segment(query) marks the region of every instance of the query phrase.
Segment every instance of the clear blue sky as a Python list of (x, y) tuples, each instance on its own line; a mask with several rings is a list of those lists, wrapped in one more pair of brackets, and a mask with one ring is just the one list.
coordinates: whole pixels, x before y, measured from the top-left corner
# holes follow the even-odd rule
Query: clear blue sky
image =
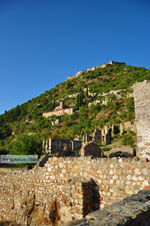
[(73, 75), (78, 71), (100, 64), (106, 63), (110, 60), (114, 60), (126, 62), (129, 65), (143, 66), (150, 69), (150, 0), (0, 0), (0, 114), (8, 110), (37, 96), (53, 87), (57, 84), (64, 81), (69, 75)]

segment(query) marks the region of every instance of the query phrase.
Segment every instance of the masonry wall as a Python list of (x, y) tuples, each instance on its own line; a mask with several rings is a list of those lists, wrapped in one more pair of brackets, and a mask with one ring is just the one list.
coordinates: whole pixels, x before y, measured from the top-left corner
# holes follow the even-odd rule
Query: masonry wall
[(137, 83), (133, 86), (133, 90), (135, 106), (136, 119), (137, 135), (137, 142), (138, 152), (138, 156), (142, 158), (146, 158), (150, 160), (150, 82), (148, 81), (143, 81), (145, 82)]
[(39, 216), (43, 215), (46, 222), (50, 222), (50, 215), (58, 216), (58, 221), (63, 222), (81, 218), (90, 212), (97, 209), (101, 209), (105, 206), (136, 193), (140, 190), (146, 189), (150, 189), (150, 166), (149, 162), (139, 160), (139, 161), (128, 159), (119, 159), (115, 158), (111, 159), (91, 159), (90, 157), (70, 158), (59, 158), (53, 157), (48, 160), (44, 167), (35, 169), (19, 174), (12, 174), (1, 176), (0, 193), (0, 219), (11, 220), (13, 219), (22, 225), (28, 221), (30, 212), (30, 222), (35, 218), (40, 222)]
[(62, 139), (50, 139), (50, 144), (51, 144), (49, 148), (50, 148), (52, 154), (57, 153), (61, 153), (63, 151), (70, 151), (71, 153), (72, 149), (72, 142), (68, 140)]
[(56, 139), (52, 138), (48, 140), (43, 142), (43, 149), (47, 152), (51, 153), (52, 154), (65, 154), (66, 152), (66, 157), (68, 153), (73, 154), (74, 154), (74, 151), (80, 149), (82, 144), (82, 142), (78, 140), (74, 140), (60, 139)]
[(60, 109), (49, 112), (47, 112), (43, 113), (43, 117), (47, 117), (45, 118), (52, 116), (59, 116), (65, 114), (65, 113), (70, 115), (73, 114), (73, 110), (75, 109), (71, 108), (67, 108), (65, 109)]

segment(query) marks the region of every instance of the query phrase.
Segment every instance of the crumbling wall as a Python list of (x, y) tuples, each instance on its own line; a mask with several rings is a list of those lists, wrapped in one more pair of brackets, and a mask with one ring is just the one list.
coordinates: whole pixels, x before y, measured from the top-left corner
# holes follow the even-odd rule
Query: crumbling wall
[(77, 72), (74, 76), (70, 76), (66, 79), (69, 80), (71, 80), (72, 79), (80, 76), (90, 71), (93, 71), (99, 68), (103, 68), (108, 65), (112, 65), (116, 64), (125, 65), (125, 63), (123, 62), (117, 62), (112, 60), (110, 61), (109, 62), (109, 63), (101, 65), (96, 66), (82, 71)]
[(5, 220), (9, 221), (11, 220), (16, 221), (24, 226), (27, 221), (29, 225), (34, 225), (34, 222), (47, 222), (48, 226), (52, 222), (62, 222), (81, 218), (90, 212), (108, 205), (114, 202), (136, 193), (140, 190), (146, 189), (150, 189), (150, 166), (149, 162), (139, 160), (139, 161), (128, 159), (119, 159), (115, 158), (111, 159), (93, 159), (89, 157), (70, 158), (54, 157), (53, 158), (49, 158), (44, 167), (36, 168), (20, 174), (10, 174), (1, 176), (0, 193), (0, 221)]
[(97, 157), (101, 158), (99, 157), (103, 157), (103, 154), (99, 146), (95, 143), (91, 141), (92, 142), (88, 142), (84, 144), (83, 145), (81, 149), (81, 156), (83, 157), (88, 156)]
[(49, 117), (54, 116), (59, 116), (65, 114), (65, 113), (70, 115), (73, 114), (74, 109), (72, 108), (68, 108), (64, 109), (59, 109), (52, 111), (43, 113), (43, 117), (47, 117), (45, 118)]
[(73, 155), (75, 150), (77, 150), (81, 148), (82, 142), (78, 140), (73, 140), (61, 139), (57, 139), (51, 138), (51, 139), (44, 141), (43, 142), (43, 148), (47, 153), (56, 154), (64, 155), (69, 156), (67, 155), (71, 154)]
[(50, 139), (50, 145), (49, 149), (50, 149), (52, 154), (64, 152), (71, 152), (72, 150), (72, 142), (68, 140), (64, 139)]
[(137, 151), (138, 156), (142, 158), (146, 158), (150, 160), (150, 81), (146, 81), (138, 83), (137, 83), (133, 86), (135, 107), (136, 118), (137, 136), (137, 141), (138, 153)]

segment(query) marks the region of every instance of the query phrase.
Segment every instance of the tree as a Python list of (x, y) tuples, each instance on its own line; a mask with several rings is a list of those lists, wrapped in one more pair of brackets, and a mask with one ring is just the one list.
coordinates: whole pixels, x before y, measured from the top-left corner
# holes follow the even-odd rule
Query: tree
[(0, 140), (7, 138), (9, 136), (11, 136), (12, 132), (11, 128), (7, 125), (4, 125), (0, 127)]
[(55, 99), (53, 102), (53, 107), (51, 108), (55, 109), (56, 105)]
[(5, 147), (0, 145), (0, 155), (3, 155), (8, 154), (8, 149)]
[(11, 154), (19, 154), (28, 155), (37, 154), (39, 157), (42, 153), (42, 144), (41, 140), (39, 136), (24, 134), (23, 134), (17, 138), (16, 141), (15, 141), (12, 143), (12, 147)]
[(84, 93), (81, 91), (79, 95), (77, 97), (77, 105), (76, 103), (77, 108), (78, 108), (84, 105), (83, 98), (84, 100)]

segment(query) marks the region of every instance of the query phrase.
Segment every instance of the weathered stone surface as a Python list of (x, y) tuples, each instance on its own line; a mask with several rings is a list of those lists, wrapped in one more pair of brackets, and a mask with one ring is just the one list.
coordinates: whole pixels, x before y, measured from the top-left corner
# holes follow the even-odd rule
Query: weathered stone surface
[(101, 211), (96, 211), (91, 213), (84, 219), (79, 222), (77, 221), (71, 222), (67, 225), (67, 223), (65, 226), (70, 226), (74, 225), (79, 226), (84, 226), (88, 225), (101, 226), (105, 225), (106, 226), (119, 226), (123, 225), (130, 226), (140, 226), (144, 225), (145, 226), (149, 226), (150, 220), (150, 191), (141, 191), (136, 195), (134, 195), (119, 202), (113, 203), (112, 205), (105, 208)]
[[(144, 189), (149, 190), (150, 186), (150, 166), (149, 162), (141, 160), (138, 161), (130, 159), (119, 159), (115, 158), (109, 159), (85, 157), (73, 157), (63, 158), (53, 157), (49, 158), (43, 157), (47, 159), (32, 170), (19, 173), (20, 172), (6, 172), (1, 174), (0, 193), (0, 221), (13, 221), (25, 225), (23, 222), (29, 221), (32, 226), (36, 221), (43, 222), (50, 222), (47, 224), (51, 226), (51, 222), (58, 222), (62, 224), (69, 220), (80, 219), (87, 215), (91, 212), (95, 210), (101, 209), (113, 203), (138, 192), (139, 190)], [(127, 212), (128, 207), (123, 210)], [(130, 213), (134, 212), (134, 207)], [(143, 208), (143, 202), (140, 207)], [(113, 216), (116, 215), (114, 211)]]
[(64, 156), (74, 155), (74, 151), (80, 149), (82, 144), (83, 143), (79, 140), (75, 140), (59, 139), (53, 139), (55, 138), (43, 141), (43, 148), (47, 154), (48, 153), (49, 153), (53, 155)]
[(95, 143), (91, 141), (92, 142), (89, 142), (83, 145), (81, 149), (81, 155), (82, 157), (86, 156), (99, 157), (103, 157), (103, 154), (99, 146)]
[(150, 160), (150, 117), (150, 81), (143, 81), (145, 82), (137, 83), (133, 86), (133, 90), (135, 106), (136, 119), (137, 135), (137, 136), (138, 156), (142, 158), (146, 158)]
[(65, 113), (70, 115), (73, 114), (74, 109), (72, 108), (65, 108), (64, 102), (62, 100), (59, 104), (59, 106), (58, 106), (52, 111), (43, 113), (43, 117), (47, 117), (45, 118), (49, 117), (54, 116), (59, 116), (65, 114)]

